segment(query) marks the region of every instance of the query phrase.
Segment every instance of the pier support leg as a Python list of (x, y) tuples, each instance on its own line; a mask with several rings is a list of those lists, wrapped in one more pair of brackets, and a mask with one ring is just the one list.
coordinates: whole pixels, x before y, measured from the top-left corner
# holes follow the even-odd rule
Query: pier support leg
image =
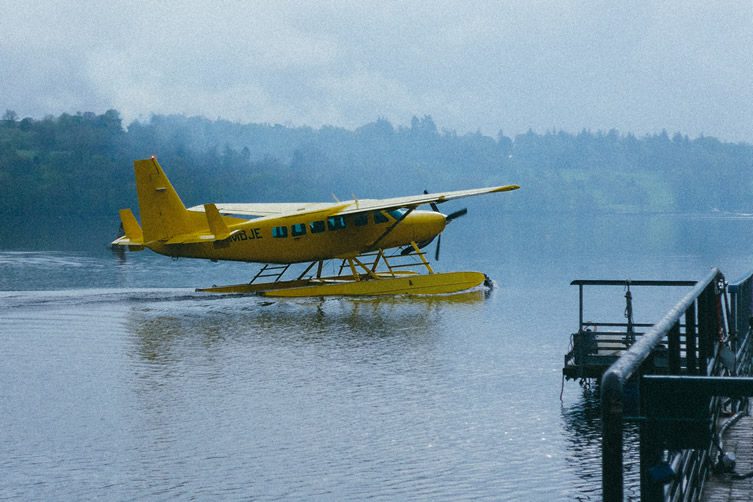
[(616, 374), (607, 372), (602, 379), (601, 397), (602, 419), (602, 487), (603, 501), (608, 502), (623, 502), (623, 394), (622, 383)]

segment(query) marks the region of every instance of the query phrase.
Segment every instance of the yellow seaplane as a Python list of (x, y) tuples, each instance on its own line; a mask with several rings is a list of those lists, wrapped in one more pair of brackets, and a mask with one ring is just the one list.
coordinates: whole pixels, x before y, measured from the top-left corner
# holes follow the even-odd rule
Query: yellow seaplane
[[(324, 203), (212, 203), (186, 208), (155, 157), (134, 161), (136, 184), (141, 225), (130, 208), (119, 211), (124, 235), (112, 242), (113, 247), (122, 246), (136, 252), (148, 248), (157, 253), (173, 257), (184, 257), (262, 263), (263, 267), (249, 283), (198, 289), (209, 293), (248, 293), (286, 297), (420, 294), (448, 294), (474, 288), (483, 284), (487, 276), (478, 272), (434, 272), (422, 249), (442, 233), (448, 222), (466, 213), (465, 209), (446, 215), (438, 211), (437, 204), (460, 198), (516, 190), (519, 186), (511, 185), (382, 199), (366, 199)], [(330, 276), (322, 274), (324, 261), (340, 261), (339, 273)], [(307, 264), (305, 270), (293, 278), (284, 278), (291, 264)], [(412, 266), (418, 266), (422, 273), (404, 268), (403, 258), (413, 258)], [(431, 211), (416, 209), (429, 204)]]

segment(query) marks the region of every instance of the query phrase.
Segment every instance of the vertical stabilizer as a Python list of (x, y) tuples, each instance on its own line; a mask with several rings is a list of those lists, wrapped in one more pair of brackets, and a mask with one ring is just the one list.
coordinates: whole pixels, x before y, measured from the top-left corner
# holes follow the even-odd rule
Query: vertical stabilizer
[(204, 204), (205, 213), (210, 230), (214, 236), (215, 240), (222, 240), (228, 238), (231, 234), (226, 224), (218, 210), (215, 204)]
[(186, 208), (154, 156), (148, 159), (134, 161), (134, 166), (140, 213), (144, 242), (161, 241), (166, 241), (177, 235), (186, 234), (200, 230), (207, 227), (206, 220), (203, 215), (189, 212)]
[(132, 209), (121, 209), (119, 213), (121, 220), (121, 224), (125, 233), (125, 235), (131, 244), (143, 244), (143, 235), (142, 230), (131, 210)]

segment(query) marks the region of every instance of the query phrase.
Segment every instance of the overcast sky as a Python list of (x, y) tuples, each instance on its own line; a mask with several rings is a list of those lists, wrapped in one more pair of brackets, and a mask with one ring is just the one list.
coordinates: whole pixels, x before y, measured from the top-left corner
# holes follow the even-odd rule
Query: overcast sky
[(265, 122), (318, 127), (325, 124), (354, 128), (383, 116), (396, 125), (409, 124), (412, 116), (431, 115), (439, 128), (493, 135), (557, 129), (568, 131), (616, 129), (641, 135), (661, 131), (713, 136), (724, 140), (753, 142), (753, 1), (657, 0), (446, 2), (437, 0), (409, 2), (366, 1), (158, 2), (77, 2), (0, 0), (0, 114), (6, 109), (37, 118), (63, 112), (119, 110), (127, 123), (154, 113), (177, 113), (246, 122)]

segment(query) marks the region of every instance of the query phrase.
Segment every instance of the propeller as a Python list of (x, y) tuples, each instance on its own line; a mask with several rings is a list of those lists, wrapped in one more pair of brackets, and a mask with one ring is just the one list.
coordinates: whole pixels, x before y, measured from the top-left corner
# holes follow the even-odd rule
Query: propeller
[[(461, 216), (464, 216), (468, 212), (467, 208), (463, 208), (450, 214), (446, 216), (446, 220), (448, 223), (453, 220)], [(436, 203), (430, 201), (430, 205), (433, 211), (440, 212)], [(423, 193), (428, 195), (430, 193), (425, 189)]]

